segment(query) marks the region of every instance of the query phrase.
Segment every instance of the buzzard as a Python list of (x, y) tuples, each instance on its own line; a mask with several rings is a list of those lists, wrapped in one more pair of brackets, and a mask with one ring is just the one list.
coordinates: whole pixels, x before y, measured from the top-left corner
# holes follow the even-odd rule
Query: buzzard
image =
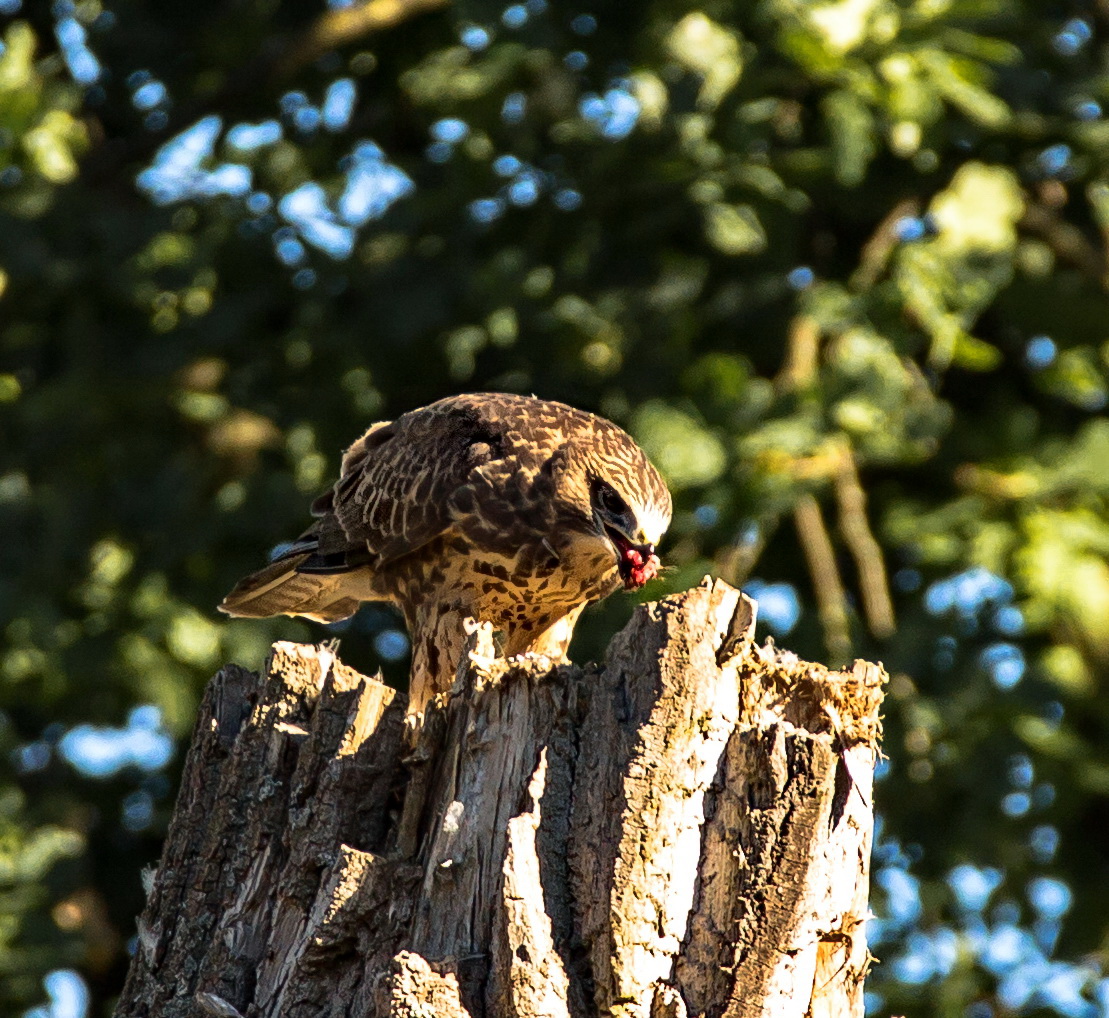
[(671, 519), (671, 498), (663, 480), (630, 436), (607, 420), (560, 403), (511, 394), (481, 393), (451, 397), (373, 426), (344, 453), (339, 482), (311, 505), (316, 522), (265, 568), (242, 579), (218, 607), (229, 615), (251, 617), (298, 615), (325, 622), (348, 618), (363, 601), (389, 601), (402, 611), (413, 645), (410, 709), (418, 712), (432, 695), (450, 688), (464, 643), (466, 617), (488, 622), (502, 634), (506, 656), (530, 651), (563, 658), (576, 620), (585, 606), (621, 588), (635, 590), (657, 575), (659, 560), (654, 550)]

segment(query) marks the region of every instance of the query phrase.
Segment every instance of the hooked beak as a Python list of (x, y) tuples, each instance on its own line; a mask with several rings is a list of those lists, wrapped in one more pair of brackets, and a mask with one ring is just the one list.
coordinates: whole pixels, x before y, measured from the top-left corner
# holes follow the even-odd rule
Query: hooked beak
[(605, 523), (604, 530), (616, 550), (618, 571), (626, 590), (636, 590), (658, 574), (660, 561), (655, 552), (655, 545), (650, 542), (636, 543), (621, 531)]

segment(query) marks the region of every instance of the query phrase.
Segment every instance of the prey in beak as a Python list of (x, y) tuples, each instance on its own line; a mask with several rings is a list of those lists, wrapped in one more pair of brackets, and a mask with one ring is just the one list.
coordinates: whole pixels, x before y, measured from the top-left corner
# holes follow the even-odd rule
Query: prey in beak
[(605, 529), (617, 552), (617, 566), (625, 590), (637, 590), (650, 580), (657, 576), (661, 564), (652, 543), (634, 544), (621, 533), (606, 525)]
[[(595, 479), (592, 486), (592, 499), (595, 522), (611, 543), (616, 554), (618, 571), (625, 590), (636, 590), (658, 575), (661, 564), (652, 541), (641, 541), (647, 535), (636, 519), (636, 515), (627, 502), (611, 485), (601, 479)], [(636, 541), (630, 534), (636, 534), (640, 540)]]

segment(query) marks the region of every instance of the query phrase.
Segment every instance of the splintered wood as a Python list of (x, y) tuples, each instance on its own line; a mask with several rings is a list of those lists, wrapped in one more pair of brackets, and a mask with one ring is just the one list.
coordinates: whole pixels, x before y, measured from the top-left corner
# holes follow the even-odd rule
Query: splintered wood
[(547, 1016), (836, 1018), (863, 1015), (873, 765), (879, 746), (883, 670), (862, 661), (839, 673), (753, 641), (754, 604), (729, 586), (706, 579), (700, 587), (641, 607), (610, 646), (604, 666), (555, 666), (543, 658), (501, 659), (487, 627), (475, 627), (455, 687), (413, 728), (402, 695), (343, 666), (327, 648), (276, 643), (264, 677), (228, 665), (213, 679), (203, 703), (166, 846), (139, 927), (139, 944), (117, 1016), (268, 1018)]

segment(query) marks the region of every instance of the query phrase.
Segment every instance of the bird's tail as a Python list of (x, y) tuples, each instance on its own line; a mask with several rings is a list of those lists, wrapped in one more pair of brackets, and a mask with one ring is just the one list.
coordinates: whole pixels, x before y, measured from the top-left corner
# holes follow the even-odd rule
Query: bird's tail
[(231, 616), (260, 618), (281, 615), (303, 616), (321, 622), (332, 622), (347, 618), (354, 614), (365, 595), (359, 596), (358, 570), (316, 571), (311, 560), (318, 560), (319, 556), (305, 552), (285, 556), (241, 580), (219, 605), (219, 610)]

